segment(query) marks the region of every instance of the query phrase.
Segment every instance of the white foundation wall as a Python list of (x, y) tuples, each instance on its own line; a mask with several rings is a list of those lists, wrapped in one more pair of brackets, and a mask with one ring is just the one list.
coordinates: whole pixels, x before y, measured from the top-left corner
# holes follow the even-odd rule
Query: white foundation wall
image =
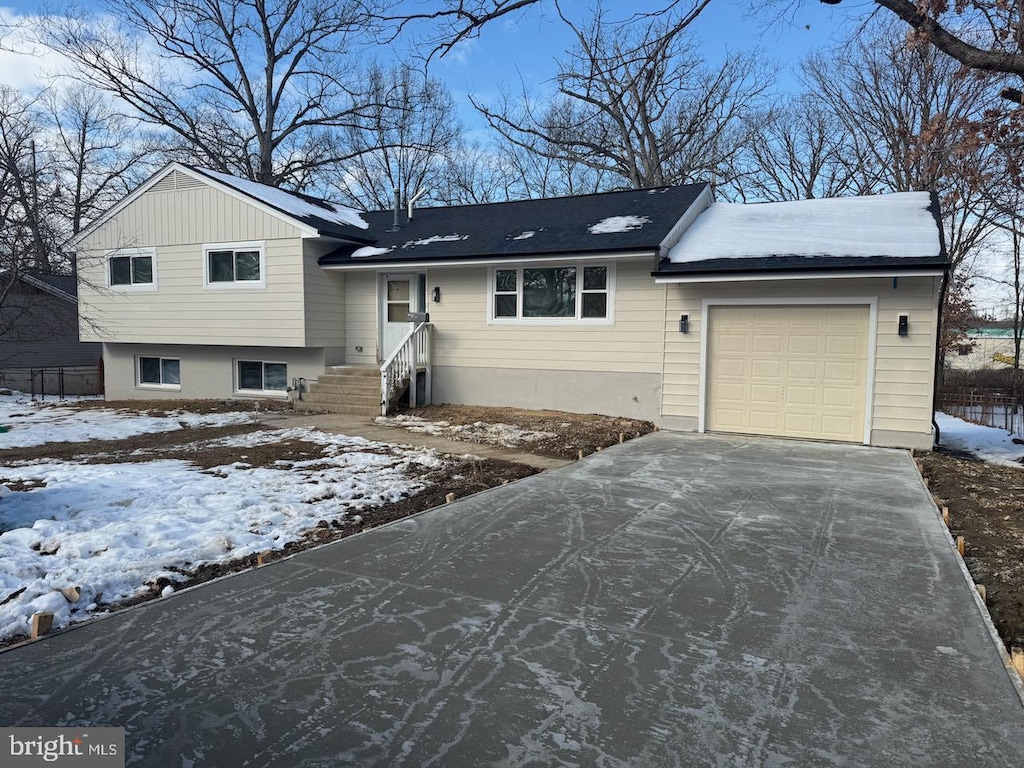
[[(235, 360), (245, 360), (287, 363), (289, 387), (296, 378), (314, 380), (323, 373), (328, 357), (340, 355), (341, 351), (328, 348), (292, 348), (270, 347), (129, 344), (105, 343), (103, 349), (105, 392), (107, 400), (138, 399), (205, 399), (266, 397), (280, 399), (288, 397), (287, 393), (259, 395), (250, 392), (238, 393), (235, 387)], [(140, 356), (176, 359), (180, 361), (180, 387), (138, 384), (137, 360)]]

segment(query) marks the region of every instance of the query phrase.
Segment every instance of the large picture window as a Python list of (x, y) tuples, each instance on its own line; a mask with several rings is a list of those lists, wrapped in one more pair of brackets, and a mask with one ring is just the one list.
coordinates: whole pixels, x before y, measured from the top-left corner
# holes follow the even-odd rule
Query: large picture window
[(136, 286), (153, 287), (155, 283), (154, 271), (154, 254), (152, 250), (134, 249), (117, 251), (108, 256), (108, 273), (109, 285), (113, 287), (127, 287)]
[(576, 321), (608, 321), (610, 307), (609, 296), (612, 275), (610, 265), (498, 268), (493, 269), (491, 287), (491, 315), (494, 321), (533, 320)]
[(138, 356), (138, 384), (145, 386), (163, 386), (179, 388), (181, 383), (180, 374), (180, 359)]
[(287, 364), (276, 362), (237, 360), (237, 391), (286, 393), (287, 389)]
[(216, 287), (246, 287), (261, 286), (265, 284), (265, 264), (263, 243), (243, 243), (208, 245), (204, 246), (204, 265), (206, 285)]

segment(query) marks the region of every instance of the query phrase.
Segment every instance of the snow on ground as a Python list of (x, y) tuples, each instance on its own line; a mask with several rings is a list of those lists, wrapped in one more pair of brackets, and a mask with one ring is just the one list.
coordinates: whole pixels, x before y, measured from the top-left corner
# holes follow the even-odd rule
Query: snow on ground
[[(1014, 435), (1007, 434), (1007, 430), (971, 423), (938, 411), (935, 418), (940, 430), (940, 444), (948, 448), (967, 451), (987, 462), (1000, 465), (1023, 467), (1020, 461), (1024, 454), (1024, 445), (1012, 443)], [(1017, 439), (1022, 439), (1018, 434)]]
[(526, 430), (503, 423), (488, 423), (479, 421), (469, 425), (453, 425), (446, 421), (432, 422), (416, 416), (398, 415), (393, 417), (377, 417), (376, 422), (386, 426), (399, 427), (411, 432), (442, 436), (447, 438), (510, 447), (517, 447), (526, 443), (557, 436), (549, 432)]
[(59, 406), (54, 401), (32, 402), (28, 396), (20, 393), (10, 395), (0, 395), (0, 426), (7, 427), (9, 431), (0, 434), (0, 449), (29, 447), (51, 442), (82, 442), (92, 440), (118, 440), (140, 434), (172, 431), (186, 427), (207, 427), (252, 422), (252, 413), (222, 413), (200, 414), (168, 410), (168, 416), (152, 416), (128, 414), (111, 409), (94, 409), (82, 410)]
[[(238, 462), (205, 472), (181, 460), (158, 460), (146, 463), (85, 464), (62, 462), (5, 467), (0, 470), (9, 481), (42, 481), (46, 486), (0, 495), (0, 639), (27, 634), (32, 613), (53, 610), (57, 627), (83, 619), (102, 606), (150, 591), (146, 584), (162, 576), (178, 583), (187, 577), (172, 569), (192, 569), (201, 564), (229, 561), (265, 550), (280, 549), (323, 520), (341, 520), (363, 508), (398, 500), (429, 485), (418, 476), (444, 463), (434, 451), (390, 445), (303, 428), (263, 431), (198, 443), (239, 449)], [(253, 467), (244, 463), (246, 447), (286, 440), (303, 440), (323, 445), (323, 453), (301, 462), (279, 462), (279, 468)], [(80, 585), (83, 594), (76, 604), (69, 603), (58, 589)]]

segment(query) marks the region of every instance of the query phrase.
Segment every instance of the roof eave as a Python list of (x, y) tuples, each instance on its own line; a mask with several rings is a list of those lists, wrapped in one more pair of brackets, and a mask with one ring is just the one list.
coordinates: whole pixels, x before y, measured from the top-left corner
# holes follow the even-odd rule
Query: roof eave
[(497, 254), (457, 257), (414, 258), (381, 260), (373, 257), (363, 260), (350, 260), (335, 264), (325, 263), (323, 257), (317, 262), (322, 269), (341, 270), (360, 270), (384, 268), (419, 268), (505, 264), (523, 262), (542, 262), (549, 263), (571, 261), (621, 260), (656, 256), (659, 252), (657, 246), (648, 246), (641, 249), (620, 249), (567, 251), (505, 254)]

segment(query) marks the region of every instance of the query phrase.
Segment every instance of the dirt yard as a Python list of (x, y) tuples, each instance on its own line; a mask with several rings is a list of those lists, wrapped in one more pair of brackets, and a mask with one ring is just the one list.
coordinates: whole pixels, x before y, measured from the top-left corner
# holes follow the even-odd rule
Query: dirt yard
[(988, 607), (994, 623), (1007, 648), (1024, 645), (1024, 468), (996, 466), (962, 455), (935, 452), (918, 455), (918, 459), (934, 497), (949, 509), (951, 534), (965, 537), (965, 561), (976, 583), (986, 586)]

